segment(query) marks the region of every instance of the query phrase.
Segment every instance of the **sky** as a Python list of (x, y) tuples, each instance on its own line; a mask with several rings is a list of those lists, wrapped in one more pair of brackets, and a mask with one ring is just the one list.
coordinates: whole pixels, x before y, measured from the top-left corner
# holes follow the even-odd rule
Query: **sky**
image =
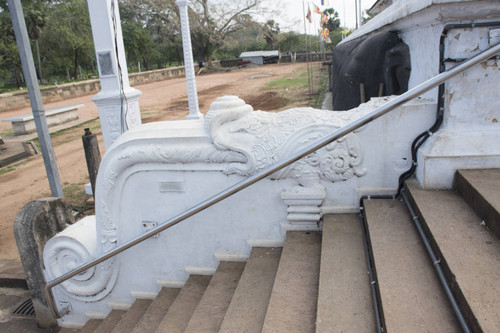
[[(304, 32), (304, 18), (307, 13), (308, 7), (311, 9), (313, 20), (317, 20), (307, 28), (311, 29), (319, 24), (319, 15), (314, 13), (314, 5), (318, 6), (321, 10), (328, 8), (333, 8), (339, 13), (339, 17), (341, 21), (341, 26), (346, 26), (349, 28), (355, 28), (356, 23), (355, 8), (355, 0), (323, 0), (325, 5), (321, 7), (321, 0), (284, 0), (280, 1), (272, 0), (267, 0), (269, 7), (279, 11), (279, 13), (274, 19), (279, 23), (282, 30), (288, 31), (291, 30), (300, 32)], [(377, 0), (360, 0), (363, 11), (370, 8)], [(304, 5), (306, 14), (304, 14), (303, 5)]]

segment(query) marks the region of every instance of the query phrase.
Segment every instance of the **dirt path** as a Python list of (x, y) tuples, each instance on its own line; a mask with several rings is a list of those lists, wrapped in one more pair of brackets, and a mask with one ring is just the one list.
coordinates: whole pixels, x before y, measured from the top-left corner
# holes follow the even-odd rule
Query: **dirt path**
[[(197, 78), (200, 111), (205, 114), (210, 105), (217, 97), (225, 95), (237, 95), (256, 109), (271, 111), (306, 105), (307, 101), (300, 101), (289, 105), (287, 96), (301, 94), (306, 97), (305, 92), (271, 89), (265, 88), (265, 84), (298, 71), (306, 71), (305, 64), (288, 64), (286, 65), (269, 65), (230, 71), (225, 73), (213, 73), (202, 75)], [(0, 259), (19, 259), (13, 233), (13, 222), (20, 209), (30, 200), (51, 195), (42, 157), (36, 156), (17, 164), (14, 170), (0, 176)], [(136, 86), (142, 93), (140, 100), (141, 114), (143, 123), (154, 121), (184, 119), (188, 113), (187, 97), (185, 79), (174, 79)], [(61, 180), (64, 188), (73, 185), (82, 186), (88, 182), (87, 169), (80, 137), (83, 133), (82, 127), (53, 138), (53, 143)], [(91, 101), (92, 95), (44, 105), (46, 109), (73, 104), (86, 104), (78, 110), (80, 119), (87, 119), (98, 115), (97, 106)], [(0, 120), (32, 112), (29, 108), (0, 113)], [(10, 124), (0, 122), (0, 133), (8, 131)], [(105, 153), (102, 138), (99, 134), (101, 154)], [(94, 133), (100, 133), (98, 128)]]

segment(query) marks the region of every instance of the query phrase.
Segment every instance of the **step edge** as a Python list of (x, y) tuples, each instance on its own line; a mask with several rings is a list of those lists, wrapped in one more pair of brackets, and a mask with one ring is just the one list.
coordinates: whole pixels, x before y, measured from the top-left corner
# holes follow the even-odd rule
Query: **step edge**
[(216, 268), (208, 267), (203, 267), (187, 266), (189, 267), (185, 267), (185, 270), (188, 275), (203, 275), (210, 276), (214, 274), (216, 270)]
[(90, 320), (102, 320), (106, 318), (109, 314), (110, 313), (96, 312), (85, 312), (85, 316)]
[[(500, 239), (500, 212), (469, 180), (461, 171), (463, 170), (457, 170), (455, 176), (453, 188), (461, 197), (474, 211), (483, 221), (490, 232), (498, 239)], [(467, 196), (467, 189), (471, 193)]]
[(247, 242), (250, 247), (283, 247), (284, 241), (284, 239), (248, 239)]
[(247, 262), (249, 258), (249, 254), (241, 254), (223, 253), (215, 253), (214, 255), (216, 259), (220, 262), (222, 261), (231, 262)]
[(126, 311), (134, 304), (132, 303), (113, 302), (107, 302), (108, 306), (113, 310)]
[(159, 286), (163, 288), (181, 288), (185, 285), (186, 281), (176, 280), (158, 280), (156, 281)]
[(131, 296), (137, 300), (137, 299), (141, 299), (152, 300), (158, 295), (158, 292), (154, 292), (138, 291), (131, 291)]

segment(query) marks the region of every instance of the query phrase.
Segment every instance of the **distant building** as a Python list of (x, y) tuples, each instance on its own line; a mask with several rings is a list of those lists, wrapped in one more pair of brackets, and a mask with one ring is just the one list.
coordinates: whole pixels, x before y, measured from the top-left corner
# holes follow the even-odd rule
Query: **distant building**
[(391, 5), (392, 5), (394, 1), (392, 0), (379, 0), (375, 2), (371, 8), (367, 10), (368, 13), (372, 15), (374, 15), (378, 14), (387, 8)]
[(249, 61), (253, 63), (258, 65), (274, 63), (278, 63), (278, 62), (280, 58), (280, 54), (278, 50), (274, 50), (272, 51), (260, 51), (244, 52), (240, 54), (240, 57), (242, 61)]

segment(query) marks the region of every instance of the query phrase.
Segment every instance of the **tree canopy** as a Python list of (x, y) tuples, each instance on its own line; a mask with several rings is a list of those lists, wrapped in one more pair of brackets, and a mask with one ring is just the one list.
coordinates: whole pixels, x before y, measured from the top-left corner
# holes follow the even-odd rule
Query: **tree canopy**
[[(305, 35), (295, 32), (283, 32), (276, 21), (265, 17), (272, 17), (272, 13), (266, 13), (263, 4), (264, 0), (189, 0), (189, 17), (194, 58), (206, 62), (216, 59), (237, 58), (242, 51), (268, 50), (277, 49), (283, 52), (305, 52)], [(87, 0), (23, 0), (23, 7), (32, 47), (39, 71), (39, 79), (45, 78), (50, 81), (59, 81), (74, 78), (97, 76), (96, 64), (87, 4)], [(144, 71), (182, 64), (183, 58), (181, 34), (178, 9), (174, 0), (119, 0), (121, 21), (124, 42), (129, 70), (134, 71), (139, 65)], [(0, 0), (0, 84), (20, 82), (21, 68), (6, 0)], [(335, 45), (340, 39), (340, 25), (337, 12), (333, 8), (323, 11), (329, 17), (326, 26), (330, 29)], [(311, 51), (320, 50), (319, 36), (308, 36)]]

